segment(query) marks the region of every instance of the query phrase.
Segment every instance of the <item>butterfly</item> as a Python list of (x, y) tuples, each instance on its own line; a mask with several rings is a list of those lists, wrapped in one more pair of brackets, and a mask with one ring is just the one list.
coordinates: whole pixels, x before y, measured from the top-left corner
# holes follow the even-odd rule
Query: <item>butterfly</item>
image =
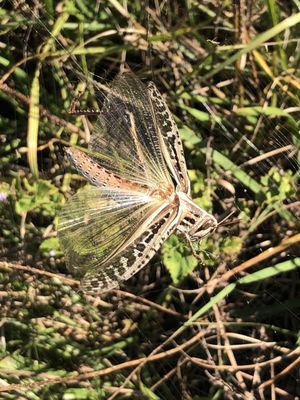
[(119, 283), (127, 280), (147, 264), (170, 235), (174, 232), (185, 236), (190, 240), (199, 240), (215, 229), (218, 224), (214, 216), (197, 206), (190, 196), (190, 184), (182, 145), (176, 124), (164, 99), (152, 81), (145, 85), (132, 73), (124, 73), (117, 76), (112, 83), (95, 123), (88, 148), (70, 147), (66, 149), (67, 156), (76, 169), (91, 183), (65, 202), (59, 218), (58, 235), (60, 244), (64, 252), (67, 266), (71, 272), (82, 275), (82, 290), (92, 294), (97, 294), (119, 287)]

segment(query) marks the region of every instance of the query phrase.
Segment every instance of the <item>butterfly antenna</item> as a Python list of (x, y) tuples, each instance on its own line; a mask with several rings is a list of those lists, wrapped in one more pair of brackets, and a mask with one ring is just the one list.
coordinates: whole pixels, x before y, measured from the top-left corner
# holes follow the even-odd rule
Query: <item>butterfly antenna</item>
[(230, 221), (225, 224), (225, 223), (231, 216), (237, 212), (237, 210), (235, 210), (231, 212), (220, 221), (218, 223), (216, 227), (216, 229), (220, 226), (229, 225), (237, 222), (235, 221)]

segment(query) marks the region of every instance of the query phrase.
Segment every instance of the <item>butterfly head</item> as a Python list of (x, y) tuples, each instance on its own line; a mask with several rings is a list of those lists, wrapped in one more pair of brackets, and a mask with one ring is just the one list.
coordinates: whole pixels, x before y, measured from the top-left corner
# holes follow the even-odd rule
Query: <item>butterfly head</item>
[(188, 236), (191, 241), (195, 241), (200, 240), (211, 232), (215, 230), (218, 225), (218, 223), (214, 216), (199, 207), (196, 203), (191, 200), (191, 198), (184, 193), (180, 192), (178, 195), (179, 201), (182, 208), (184, 217), (181, 222), (177, 230), (181, 233)]

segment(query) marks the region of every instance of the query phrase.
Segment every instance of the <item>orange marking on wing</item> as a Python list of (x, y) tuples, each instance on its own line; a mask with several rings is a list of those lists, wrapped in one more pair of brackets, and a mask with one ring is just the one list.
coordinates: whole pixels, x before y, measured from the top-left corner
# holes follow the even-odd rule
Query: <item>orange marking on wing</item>
[(82, 151), (74, 147), (70, 147), (65, 150), (68, 157), (79, 172), (85, 176), (91, 183), (100, 186), (109, 186), (119, 188), (126, 190), (144, 192), (150, 189), (146, 186), (143, 186), (139, 184), (120, 177), (109, 171), (93, 160), (89, 155)]

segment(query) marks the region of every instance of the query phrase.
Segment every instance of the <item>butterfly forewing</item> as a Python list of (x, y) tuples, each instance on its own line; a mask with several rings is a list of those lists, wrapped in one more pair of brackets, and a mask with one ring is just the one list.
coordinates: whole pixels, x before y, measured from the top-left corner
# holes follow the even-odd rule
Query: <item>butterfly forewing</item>
[(156, 123), (157, 132), (159, 137), (162, 141), (161, 146), (166, 162), (177, 184), (177, 190), (189, 194), (190, 190), (190, 182), (187, 171), (182, 144), (176, 124), (170, 111), (165, 101), (153, 82), (149, 82), (148, 86), (147, 86), (151, 102), (153, 106)]
[(89, 147), (91, 151), (90, 155), (103, 166), (117, 175), (134, 182), (154, 188), (164, 185), (168, 187), (172, 187), (172, 181), (162, 152), (157, 130), (153, 107), (146, 86), (132, 74), (120, 75), (115, 79), (107, 96), (95, 126)]

